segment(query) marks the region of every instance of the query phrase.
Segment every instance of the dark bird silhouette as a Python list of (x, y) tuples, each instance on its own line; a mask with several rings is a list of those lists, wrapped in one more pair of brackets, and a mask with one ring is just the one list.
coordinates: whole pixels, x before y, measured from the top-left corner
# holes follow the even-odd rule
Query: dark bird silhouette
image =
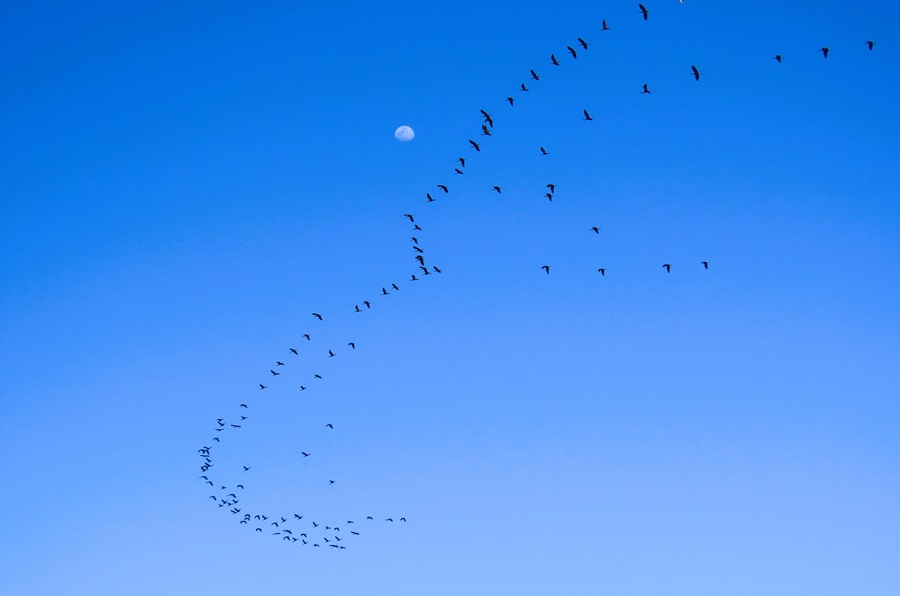
[(704, 267), (704, 269), (708, 269), (709, 267), (709, 263), (706, 261), (702, 261), (701, 263)]
[(549, 152), (542, 146), (541, 145), (540, 150), (542, 155), (549, 155)]
[(591, 227), (592, 232), (593, 231), (597, 234), (599, 234), (600, 228), (596, 226)]
[(311, 338), (309, 334), (303, 334), (302, 337), (304, 337), (307, 341), (311, 341)]
[(554, 195), (551, 193), (545, 193), (545, 195), (548, 199), (551, 203)]
[(652, 93), (648, 86), (649, 85), (645, 83), (643, 86), (643, 90), (640, 92), (643, 94), (650, 94)]
[(259, 384), (260, 390), (266, 389), (268, 387), (264, 385), (262, 385), (264, 384)]
[(385, 287), (383, 287), (382, 290), (382, 295), (389, 295), (389, 293), (387, 292)]
[(521, 85), (520, 91), (524, 92), (528, 92), (529, 90), (523, 82)]
[(514, 104), (514, 98), (512, 97), (507, 97), (506, 99), (512, 107)]
[(414, 224), (414, 230), (416, 230), (421, 231), (422, 229), (418, 224)]
[(361, 310), (358, 305), (355, 305), (355, 312), (361, 312)]
[(580, 44), (585, 50), (588, 49), (588, 43), (582, 38), (578, 37), (577, 39)]
[(592, 118), (586, 109), (583, 110), (584, 116), (584, 120), (586, 121), (590, 121), (594, 120)]
[(302, 456), (305, 457), (309, 457), (310, 455), (310, 454), (305, 452), (301, 452)]
[(336, 482), (333, 480), (329, 480), (329, 484), (333, 484)]
[(436, 273), (442, 273), (442, 271), (439, 267), (435, 266), (433, 268)]
[(368, 309), (370, 309), (370, 302), (364, 300), (363, 303), (367, 308)]
[(418, 243), (418, 239), (414, 236), (415, 237), (411, 237), (410, 239), (413, 243), (417, 245)]
[(662, 265), (666, 270), (668, 274), (669, 273), (671, 269), (671, 265), (667, 263)]
[(559, 66), (560, 63), (559, 63), (554, 54), (551, 54), (551, 61), (553, 65), (558, 66)]
[(577, 59), (577, 53), (575, 49), (571, 46), (567, 46), (567, 50), (569, 51), (573, 58), (573, 59)]
[(248, 407), (247, 405), (242, 403), (239, 407), (245, 408), (249, 408)]
[(776, 54), (773, 58), (775, 60), (780, 63), (782, 62), (782, 57), (780, 54)]
[(692, 65), (691, 68), (692, 69), (692, 73), (696, 81), (699, 81), (700, 79), (701, 74), (699, 70), (698, 70), (696, 66)]
[(357, 532), (353, 531), (349, 532), (353, 535), (358, 535), (356, 536), (361, 535)]
[(296, 349), (292, 348), (290, 348), (289, 351), (295, 355), (299, 355)]
[(418, 281), (418, 278), (414, 275), (416, 274), (412, 274), (410, 282), (411, 281)]
[(481, 126), (482, 130), (482, 135), (485, 136), (492, 136), (492, 134), (489, 129), (486, 125), (482, 124)]
[(458, 157), (460, 158), (457, 158), (457, 162), (461, 164), (462, 167), (466, 167), (465, 166), (466, 159), (462, 157)]
[(550, 189), (551, 194), (552, 193), (555, 193), (555, 184), (551, 183), (550, 183), (546, 185), (546, 188)]
[(335, 355), (332, 350), (329, 349), (329, 357), (334, 357)]
[(244, 471), (249, 471), (251, 468), (247, 466), (242, 466)]
[(321, 314), (315, 313), (311, 313), (312, 315), (313, 316), (319, 319), (320, 321), (324, 319), (323, 318)]
[(550, 266), (546, 265), (543, 266), (541, 268), (546, 271), (545, 272), (549, 275), (550, 271)]
[(306, 387), (301, 385), (300, 387), (300, 391), (305, 391), (306, 389)]
[(484, 118), (484, 120), (492, 129), (493, 125), (493, 121), (491, 117), (484, 109), (480, 110)]
[(325, 427), (333, 429), (333, 424), (329, 423), (325, 425)]
[(407, 217), (411, 223), (414, 223), (414, 219), (413, 215), (406, 213), (408, 214), (404, 214), (404, 217)]
[(458, 168), (454, 168), (455, 174), (461, 175), (465, 174)]
[(470, 145), (480, 152), (480, 148), (479, 144), (474, 141), (470, 139), (469, 141)]
[(284, 363), (280, 361), (276, 361), (276, 366), (284, 366)]
[(598, 271), (599, 272), (601, 273), (601, 276), (605, 276), (605, 268), (599, 268)]
[(437, 184), (436, 186), (447, 194), (449, 193), (449, 190), (447, 186), (442, 184)]
[(823, 47), (819, 50), (823, 53), (824, 58), (827, 59), (829, 51), (830, 51), (828, 47)]
[(870, 51), (873, 50), (874, 45), (874, 41), (866, 41), (865, 43)]
[(536, 80), (540, 80), (540, 78), (536, 72), (532, 69), (530, 71), (532, 79), (538, 81)]
[(401, 517), (400, 520), (400, 521), (405, 522), (407, 521), (405, 517)]
[(270, 369), (270, 374), (271, 372), (272, 376), (279, 376), (281, 373), (275, 371)]
[(501, 188), (500, 186), (495, 186), (497, 185), (493, 186), (492, 190), (496, 191), (499, 195), (500, 194), (502, 193)]
[(420, 262), (420, 265), (424, 265), (424, 258), (422, 255), (418, 254), (419, 255), (415, 255), (415, 259), (419, 262)]
[(601, 24), (602, 26), (602, 31), (607, 31), (610, 29), (607, 24), (607, 21), (604, 19)]
[(648, 15), (650, 11), (642, 4), (639, 4), (639, 8), (644, 20), (647, 21), (648, 19)]
[(240, 425), (232, 424), (229, 426), (236, 428), (241, 428), (241, 426)]
[(391, 518), (386, 518), (385, 521), (392, 522), (393, 522), (395, 521)]
[(322, 376), (318, 374), (314, 374), (314, 378), (321, 379), (322, 379)]
[(355, 343), (353, 342), (348, 342), (348, 346), (355, 350)]
[(436, 200), (429, 194), (431, 193), (426, 193), (427, 201), (428, 202), (433, 202)]

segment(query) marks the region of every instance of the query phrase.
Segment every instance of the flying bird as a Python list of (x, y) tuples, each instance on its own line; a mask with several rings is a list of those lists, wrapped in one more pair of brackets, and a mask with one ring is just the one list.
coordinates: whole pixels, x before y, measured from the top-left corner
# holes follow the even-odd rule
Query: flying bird
[(514, 104), (514, 98), (512, 97), (507, 97), (506, 99), (512, 107)]
[(362, 312), (358, 305), (355, 305), (355, 312)]
[(643, 86), (643, 90), (640, 92), (643, 94), (650, 94), (652, 93), (648, 86), (648, 84), (644, 84)]
[(704, 269), (708, 269), (708, 265), (709, 265), (708, 261), (702, 261), (701, 263), (704, 267)]
[(298, 353), (296, 349), (292, 348), (290, 348), (290, 352), (296, 355), (298, 355)]
[(389, 295), (389, 293), (387, 292), (385, 287), (383, 287), (382, 290), (382, 295)]
[(271, 372), (272, 376), (279, 376), (281, 373), (275, 371), (270, 369), (270, 374)]
[(600, 228), (596, 226), (591, 227), (592, 232), (593, 231), (597, 234), (599, 234)]
[(551, 193), (545, 193), (545, 195), (548, 199), (551, 203), (554, 195)]
[(447, 194), (449, 193), (449, 190), (447, 186), (442, 184), (437, 184), (436, 186)]
[(242, 466), (244, 471), (248, 471), (252, 468), (246, 466)]
[(523, 83), (522, 82), (520, 91), (524, 92), (528, 92), (529, 91), (525, 84)]
[(284, 366), (284, 363), (280, 361), (277, 361), (276, 364), (276, 366)]
[(367, 308), (368, 310), (370, 307), (370, 302), (364, 300), (363, 303)]
[(469, 141), (468, 141), (473, 148), (475, 148), (475, 150), (480, 152), (480, 148), (479, 144), (474, 141), (470, 139)]
[(602, 31), (607, 31), (610, 29), (607, 24), (607, 21), (604, 19), (601, 24), (602, 26)]
[(567, 46), (567, 49), (573, 57), (573, 59), (577, 59), (577, 54), (575, 49), (571, 46)]
[(485, 136), (492, 136), (492, 134), (489, 129), (486, 125), (482, 124), (481, 126), (482, 130), (482, 135)]
[(558, 66), (559, 66), (560, 63), (559, 63), (554, 54), (551, 54), (551, 61), (553, 65)]
[(775, 60), (779, 63), (781, 63), (783, 58), (782, 57), (780, 54), (776, 54), (773, 58)]
[(670, 273), (671, 267), (671, 265), (667, 263), (665, 264), (663, 264), (662, 267), (664, 267), (666, 269), (667, 273)]
[(408, 214), (404, 214), (404, 217), (407, 217), (411, 223), (414, 223), (414, 219), (413, 215), (406, 213)]
[(329, 349), (329, 357), (334, 357), (335, 355), (331, 349)]
[(502, 187), (494, 185), (496, 186), (493, 186), (492, 190), (496, 191), (499, 194), (501, 194), (501, 188)]
[(599, 268), (598, 271), (599, 272), (601, 273), (601, 276), (605, 276), (605, 268)]
[(649, 11), (643, 4), (639, 4), (639, 8), (644, 20), (647, 21), (648, 19), (648, 15)]
[(435, 266), (433, 268), (436, 273), (442, 273), (442, 271), (439, 267)]
[(462, 175), (465, 173), (458, 168), (454, 168), (455, 174)]
[(307, 341), (311, 341), (311, 338), (309, 334), (303, 334), (302, 337), (304, 337)]
[(542, 146), (541, 145), (540, 150), (542, 155), (547, 155), (550, 153)]
[(546, 188), (550, 189), (551, 194), (552, 193), (555, 193), (555, 184), (551, 183), (550, 183), (546, 185)]
[(577, 39), (580, 44), (585, 50), (588, 49), (588, 43), (583, 39), (579, 37)]
[(692, 65), (691, 68), (692, 69), (692, 73), (696, 81), (699, 81), (700, 79), (701, 74), (699, 70), (698, 70), (696, 66)]
[(262, 385), (264, 384), (259, 384), (260, 390), (266, 389), (268, 387), (264, 385)]
[(426, 193), (427, 201), (428, 202), (433, 202), (436, 200), (429, 194), (431, 193)]
[(540, 78), (537, 74), (532, 68), (530, 71), (533, 80), (539, 80)]
[(546, 265), (545, 265), (541, 267), (548, 275), (550, 272), (550, 266)]
[(333, 426), (333, 425), (334, 424), (329, 423), (324, 426), (331, 429), (335, 428)]
[[(301, 454), (305, 457), (311, 456), (310, 455), (310, 454), (305, 452), (301, 452)], [(295, 515), (296, 517), (296, 514)]]
[(462, 167), (465, 167), (465, 162), (466, 162), (465, 158), (461, 157), (459, 157), (456, 161), (460, 163)]
[(483, 115), (485, 122), (491, 127), (493, 127), (493, 121), (491, 117), (484, 109), (480, 110), (482, 115)]
[(874, 41), (866, 41), (865, 43), (870, 51), (873, 50), (874, 45)]
[(316, 313), (312, 313), (312, 317), (313, 316), (319, 319), (320, 321), (324, 319), (323, 318), (321, 314)]
[(823, 47), (819, 50), (823, 53), (824, 58), (827, 59), (829, 51), (829, 48), (827, 47)]
[(584, 120), (587, 121), (592, 121), (593, 119), (590, 115), (586, 109), (583, 110), (584, 116)]
[(355, 343), (353, 342), (348, 342), (348, 346), (355, 350)]

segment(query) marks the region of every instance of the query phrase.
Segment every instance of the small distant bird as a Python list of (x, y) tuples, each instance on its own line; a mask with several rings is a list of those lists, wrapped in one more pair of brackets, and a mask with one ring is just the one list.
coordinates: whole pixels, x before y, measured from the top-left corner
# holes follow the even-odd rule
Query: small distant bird
[(525, 84), (523, 83), (522, 82), (520, 91), (524, 92), (528, 92), (529, 91)]
[(500, 186), (495, 186), (497, 185), (493, 186), (492, 190), (496, 191), (499, 195), (500, 194), (502, 193), (501, 188)]
[(324, 426), (331, 429), (335, 428), (333, 426), (333, 425), (334, 424), (329, 423)]
[(242, 466), (244, 471), (248, 471), (252, 468), (246, 466)]
[(542, 155), (547, 155), (550, 153), (542, 146), (541, 145), (540, 150)]
[(321, 380), (322, 378), (323, 377), (319, 374), (314, 374), (314, 378), (316, 378)]
[(670, 273), (671, 267), (671, 265), (667, 263), (665, 264), (663, 264), (662, 267), (664, 267), (666, 269), (667, 273)]
[(364, 300), (363, 303), (367, 308), (368, 310), (370, 307), (370, 302)]
[(650, 94), (652, 93), (648, 86), (648, 84), (644, 84), (643, 86), (643, 90), (640, 92), (643, 94)]
[(329, 357), (334, 357), (335, 355), (332, 350), (329, 349)]
[(458, 168), (454, 168), (455, 174), (461, 175), (465, 174)]
[(465, 167), (465, 162), (466, 162), (465, 158), (461, 157), (459, 157), (458, 159), (457, 157), (457, 162), (461, 164), (462, 167)]
[(311, 341), (310, 335), (308, 334), (303, 334), (303, 336), (307, 341)]
[(866, 41), (865, 43), (870, 51), (873, 50), (874, 45), (874, 41)]
[(391, 518), (386, 518), (385, 521), (392, 522), (393, 522), (395, 521)]
[(823, 53), (824, 58), (827, 59), (829, 51), (829, 48), (827, 47), (823, 47), (819, 50)]
[(310, 455), (310, 454), (305, 452), (301, 452), (301, 454), (305, 457), (311, 456)]
[(355, 312), (361, 312), (361, 310), (358, 305), (355, 305)]
[(385, 287), (383, 287), (382, 290), (382, 295), (389, 295), (389, 293), (387, 292)]
[(599, 272), (601, 273), (601, 276), (605, 276), (605, 268), (599, 268), (598, 271)]
[(577, 39), (580, 44), (585, 50), (588, 49), (588, 43), (583, 39), (579, 37)]
[(260, 390), (266, 389), (268, 387), (264, 385), (262, 385), (264, 384), (259, 384)]
[(296, 355), (298, 355), (298, 353), (296, 349), (292, 348), (290, 348), (290, 352)]
[(604, 19), (601, 24), (602, 26), (602, 31), (607, 31), (610, 29), (607, 24), (607, 21)]
[(482, 135), (485, 136), (492, 136), (492, 134), (489, 129), (486, 125), (482, 124), (481, 126), (482, 130)]
[(583, 110), (584, 116), (584, 120), (586, 121), (590, 121), (594, 120), (592, 118), (586, 109)]
[(449, 193), (449, 190), (447, 186), (442, 184), (437, 184), (436, 186), (447, 194)]
[(550, 266), (546, 265), (543, 266), (541, 268), (546, 271), (545, 272), (549, 275), (550, 271)]
[(270, 374), (271, 372), (272, 376), (279, 376), (281, 373), (275, 371), (270, 369)]
[(692, 65), (691, 68), (692, 69), (692, 73), (696, 81), (699, 81), (700, 79), (701, 74), (699, 70), (698, 70), (696, 66)]
[(427, 201), (428, 202), (433, 202), (436, 200), (429, 194), (431, 193), (426, 193)]
[(555, 184), (551, 183), (550, 183), (546, 185), (546, 188), (550, 189), (551, 194), (552, 193), (555, 193)]
[(531, 68), (530, 72), (533, 80), (539, 80), (540, 78), (536, 72), (532, 69)]
[(410, 282), (411, 281), (418, 281), (418, 278), (414, 275), (416, 274), (412, 274)]
[(639, 8), (644, 20), (647, 21), (648, 19), (648, 13), (650, 12), (643, 4), (639, 4)]
[(480, 152), (480, 148), (479, 144), (474, 141), (470, 139), (469, 142), (472, 147), (476, 149), (475, 150)]
[(300, 391), (305, 391), (307, 388), (306, 387), (301, 385), (300, 387)]
[(276, 366), (284, 366), (284, 363), (280, 361), (277, 361), (276, 364)]
[(600, 228), (596, 226), (591, 227), (592, 232), (593, 231), (597, 234), (599, 234)]
[(323, 318), (321, 314), (316, 313), (312, 313), (312, 317), (313, 316), (319, 319), (320, 321), (324, 319)]
[(355, 350), (355, 343), (353, 342), (348, 342), (348, 346)]
[(506, 99), (512, 107), (514, 104), (514, 98), (512, 97), (507, 97)]
[(484, 120), (492, 129), (493, 125), (493, 121), (491, 117), (486, 111), (482, 109), (480, 111), (484, 118)]
[(577, 54), (575, 49), (571, 46), (567, 46), (567, 49), (573, 57), (573, 59), (577, 59)]
[(559, 63), (554, 54), (551, 54), (551, 61), (553, 65), (558, 66), (559, 66), (560, 63)]
[(333, 484), (336, 482), (333, 480), (329, 480), (329, 484)]
[(709, 263), (706, 261), (702, 261), (701, 263), (704, 267), (704, 269), (708, 269)]
[(778, 54), (777, 54), (772, 58), (775, 60), (779, 63), (782, 63), (782, 55)]
[(242, 403), (242, 404), (239, 405), (239, 407), (245, 408), (249, 408), (248, 407), (247, 405)]
[(545, 195), (548, 199), (551, 203), (554, 195), (551, 193), (545, 193)]
[(404, 217), (407, 217), (411, 223), (414, 223), (414, 219), (413, 215), (406, 213), (408, 214), (404, 214)]
[(438, 267), (437, 266), (433, 266), (434, 271), (437, 273), (442, 273), (442, 270)]

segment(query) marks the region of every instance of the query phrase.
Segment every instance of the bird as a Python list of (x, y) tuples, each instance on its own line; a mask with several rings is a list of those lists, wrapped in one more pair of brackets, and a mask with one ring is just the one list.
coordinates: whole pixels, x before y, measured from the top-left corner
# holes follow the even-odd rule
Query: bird
[(393, 523), (395, 521), (391, 518), (386, 518), (385, 521), (388, 521)]
[(484, 120), (492, 129), (493, 125), (493, 121), (491, 117), (486, 111), (482, 109), (480, 111), (484, 118)]
[(701, 261), (701, 263), (704, 267), (704, 269), (708, 269), (709, 268), (709, 264), (708, 261)]
[(543, 266), (541, 268), (546, 271), (545, 272), (549, 275), (550, 271), (550, 266), (546, 265)]
[(598, 271), (599, 272), (601, 273), (601, 276), (605, 276), (605, 268), (599, 268)]
[(546, 188), (550, 189), (551, 194), (552, 193), (555, 193), (555, 184), (551, 183), (546, 184)]
[(275, 371), (270, 369), (270, 374), (271, 372), (272, 376), (279, 376), (281, 373)]
[(610, 29), (607, 24), (607, 21), (604, 19), (601, 24), (602, 28), (602, 31), (606, 31), (610, 30)]
[(329, 480), (329, 484), (333, 484), (336, 482), (333, 480)]
[(548, 199), (551, 203), (554, 195), (551, 193), (545, 193), (545, 195)]
[(415, 244), (418, 244), (418, 240), (417, 237), (414, 236), (409, 239)]
[(486, 125), (482, 124), (481, 126), (482, 130), (482, 135), (485, 136), (492, 136), (492, 134), (489, 129)]
[(476, 150), (480, 152), (480, 148), (479, 144), (474, 141), (470, 139), (468, 142), (469, 142), (471, 146), (475, 148)]
[(550, 153), (542, 146), (541, 145), (540, 150), (542, 155), (547, 155)]
[(302, 456), (305, 457), (309, 457), (310, 455), (309, 453), (303, 452), (301, 451)]
[(382, 295), (389, 295), (389, 294), (386, 290), (386, 288), (382, 287)]
[(418, 278), (414, 275), (416, 274), (412, 274), (410, 281), (418, 281)]
[(512, 97), (508, 97), (505, 99), (509, 102), (510, 106), (513, 106), (514, 104), (514, 98)]
[(306, 387), (301, 385), (300, 387), (300, 391), (305, 391), (306, 389)]
[(776, 54), (773, 58), (775, 60), (779, 63), (783, 62), (782, 61), (782, 57), (780, 54)]
[(335, 356), (334, 352), (330, 349), (329, 350), (329, 357), (333, 357)]
[(577, 54), (575, 49), (571, 46), (567, 46), (567, 49), (573, 57), (573, 59), (577, 59)]
[(236, 428), (241, 428), (241, 426), (240, 425), (232, 424), (229, 426)]
[(290, 352), (296, 355), (299, 355), (296, 349), (292, 348), (289, 348)]
[(501, 187), (496, 185), (492, 187), (492, 190), (496, 191), (499, 194), (501, 194)]
[(349, 532), (353, 535), (358, 535), (356, 536), (361, 535), (357, 532), (353, 531)]
[(639, 8), (644, 20), (647, 21), (648, 19), (648, 15), (649, 11), (643, 4), (639, 4)]
[(640, 92), (643, 94), (650, 94), (652, 93), (648, 86), (649, 85), (645, 83), (643, 86), (643, 90)]
[(365, 301), (364, 299), (363, 304), (368, 308), (366, 309), (370, 309), (371, 308), (370, 303), (369, 301)]
[(437, 184), (436, 186), (447, 194), (449, 193), (449, 190), (447, 186), (442, 184)]
[(865, 43), (870, 51), (873, 50), (874, 45), (874, 41), (870, 41), (868, 39)]
[(239, 407), (245, 408), (249, 408), (248, 407), (247, 405), (242, 403), (242, 404), (239, 405)]
[(244, 471), (249, 471), (251, 468), (247, 466), (242, 466)]
[(404, 217), (407, 217), (411, 223), (414, 223), (414, 219), (413, 215), (406, 213), (408, 214), (404, 214)]
[(560, 63), (559, 63), (554, 54), (551, 54), (551, 61), (553, 65), (558, 66), (559, 66)]
[(311, 338), (309, 334), (303, 334), (302, 337), (304, 337), (307, 341), (311, 341)]
[(355, 305), (355, 312), (362, 312), (358, 305)]
[(319, 374), (314, 374), (314, 378), (321, 379), (322, 379), (322, 376)]
[(692, 73), (696, 81), (699, 81), (700, 79), (701, 74), (699, 70), (698, 70), (696, 66), (692, 65), (691, 68), (692, 69)]
[(466, 159), (462, 157), (458, 157), (460, 158), (457, 158), (457, 162), (461, 164), (462, 167), (466, 167), (465, 166)]
[(461, 175), (465, 174), (458, 168), (454, 168), (455, 174)]
[(268, 387), (264, 385), (262, 385), (264, 384), (259, 384), (260, 390), (266, 389)]
[(284, 366), (284, 363), (280, 361), (276, 361), (276, 366)]
[(319, 319), (320, 321), (324, 319), (323, 318), (321, 314), (317, 313), (311, 313), (312, 315), (313, 316)]
[(333, 424), (329, 423), (325, 425), (325, 427), (333, 429)]
[(588, 43), (582, 38), (578, 37), (577, 39), (580, 44), (585, 50), (588, 49)]
[(353, 342), (348, 342), (348, 346), (355, 350), (355, 343)]
[(540, 78), (536, 72), (532, 69), (530, 71), (532, 79), (538, 81)]
[(600, 228), (596, 226), (591, 227), (592, 232), (593, 231), (597, 234), (599, 234)]
[(663, 264), (662, 267), (664, 267), (666, 269), (667, 273), (670, 273), (671, 267), (671, 265), (667, 263), (665, 264)]
[(405, 522), (407, 521), (405, 517), (401, 517), (400, 520), (400, 521)]
[(827, 47), (823, 47), (819, 50), (823, 53), (824, 58), (827, 59), (829, 51), (829, 48)]
[(429, 194), (431, 193), (426, 193), (427, 201), (428, 202), (433, 202), (436, 200)]
[(442, 273), (442, 270), (438, 267), (437, 266), (433, 266), (434, 271), (437, 273)]
[(586, 109), (583, 110), (584, 116), (584, 120), (586, 121), (590, 121), (594, 120), (592, 118)]
[(522, 82), (520, 91), (524, 92), (528, 92), (529, 91), (525, 84), (523, 83)]

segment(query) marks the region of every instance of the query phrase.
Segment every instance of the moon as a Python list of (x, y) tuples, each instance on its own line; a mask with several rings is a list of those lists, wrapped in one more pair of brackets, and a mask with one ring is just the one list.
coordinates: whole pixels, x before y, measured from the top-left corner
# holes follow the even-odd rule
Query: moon
[(408, 126), (404, 125), (399, 127), (395, 130), (394, 135), (396, 139), (402, 142), (408, 142), (414, 139), (415, 134), (412, 128)]

